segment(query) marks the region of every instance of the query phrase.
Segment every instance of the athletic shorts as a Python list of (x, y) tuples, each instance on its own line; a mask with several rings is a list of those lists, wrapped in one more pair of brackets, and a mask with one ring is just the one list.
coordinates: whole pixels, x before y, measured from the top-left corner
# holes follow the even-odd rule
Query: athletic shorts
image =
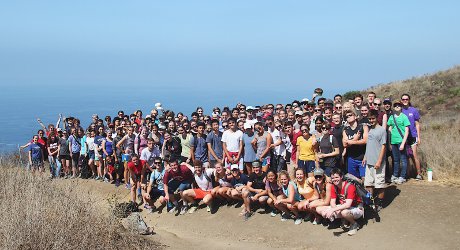
[(383, 160), (382, 164), (379, 169), (376, 170), (373, 165), (367, 165), (366, 164), (364, 185), (367, 187), (384, 188), (386, 187), (385, 180), (385, 163)]
[(299, 168), (303, 169), (305, 173), (312, 173), (314, 170), (316, 166), (315, 165), (315, 161), (310, 161), (298, 160), (298, 168)]
[[(243, 159), (242, 156), (239, 160), (238, 165), (240, 171), (244, 170), (243, 169)], [(225, 167), (229, 169), (231, 168), (231, 164), (227, 161), (227, 157), (225, 160)], [(229, 152), (229, 154), (231, 157), (235, 156), (235, 158), (238, 154), (238, 152)]]
[(71, 159), (70, 155), (59, 155), (59, 159), (60, 161), (65, 160), (71, 160)]
[[(349, 211), (355, 220), (364, 216), (364, 208), (362, 206), (359, 206), (355, 207), (350, 207), (349, 209), (345, 209)], [(342, 217), (341, 213), (337, 213), (337, 218), (342, 218)]]
[(32, 162), (31, 168), (34, 169), (40, 168), (44, 166), (43, 160), (42, 162), (41, 159), (33, 159)]
[(348, 172), (356, 177), (361, 178), (365, 176), (365, 167), (362, 163), (362, 160), (358, 160), (351, 158), (353, 157), (348, 157), (347, 160), (348, 168)]
[(165, 193), (164, 190), (160, 190), (155, 188), (152, 188), (149, 194), (150, 194), (150, 197), (152, 201), (155, 201), (162, 196), (165, 197)]
[(88, 153), (88, 159), (90, 159), (94, 160), (95, 158), (95, 154), (93, 150), (89, 150)]
[(201, 189), (193, 189), (194, 193), (195, 193), (195, 197), (194, 199), (198, 200), (203, 199), (206, 195), (211, 193), (211, 191), (205, 191)]

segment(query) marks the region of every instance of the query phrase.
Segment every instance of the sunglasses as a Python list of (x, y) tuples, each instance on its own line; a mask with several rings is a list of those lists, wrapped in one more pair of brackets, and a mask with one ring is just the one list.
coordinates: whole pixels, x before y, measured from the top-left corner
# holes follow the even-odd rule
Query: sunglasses
[(372, 103), (375, 105), (380, 106), (382, 104), (380, 103)]
[(409, 101), (411, 99), (405, 98), (400, 99), (403, 101)]
[(324, 177), (321, 175), (317, 175), (319, 176), (315, 176), (315, 179), (322, 179)]
[(340, 106), (336, 106), (336, 109), (342, 109), (342, 107)]
[(157, 164), (161, 164), (161, 162), (154, 162), (154, 164), (159, 165)]
[(322, 127), (322, 130), (327, 130), (327, 128), (326, 127)]
[(310, 132), (306, 129), (301, 130), (303, 133), (308, 132)]
[(345, 116), (348, 118), (354, 116), (350, 114)]
[(321, 109), (315, 109), (316, 112), (321, 111)]

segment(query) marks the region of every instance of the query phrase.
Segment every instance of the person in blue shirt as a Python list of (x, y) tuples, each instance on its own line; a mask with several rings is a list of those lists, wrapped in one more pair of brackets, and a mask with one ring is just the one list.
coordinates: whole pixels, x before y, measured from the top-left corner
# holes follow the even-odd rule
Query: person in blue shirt
[(29, 164), (32, 171), (38, 170), (43, 173), (44, 167), (44, 163), (43, 165), (44, 160), (44, 156), (42, 147), (39, 145), (38, 140), (39, 139), (38, 135), (34, 135), (33, 138), (32, 143), (30, 143), (28, 147), (29, 155)]

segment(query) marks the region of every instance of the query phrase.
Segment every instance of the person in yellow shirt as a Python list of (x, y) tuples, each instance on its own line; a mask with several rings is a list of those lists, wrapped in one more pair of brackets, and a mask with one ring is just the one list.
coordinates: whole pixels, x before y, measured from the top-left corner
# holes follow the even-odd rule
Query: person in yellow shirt
[(313, 177), (313, 172), (315, 168), (315, 149), (317, 142), (315, 135), (310, 135), (308, 125), (304, 124), (301, 127), (302, 136), (298, 136), (296, 143), (297, 148), (296, 155), (298, 160), (297, 164), (299, 168), (303, 169), (305, 173), (308, 173), (308, 177)]

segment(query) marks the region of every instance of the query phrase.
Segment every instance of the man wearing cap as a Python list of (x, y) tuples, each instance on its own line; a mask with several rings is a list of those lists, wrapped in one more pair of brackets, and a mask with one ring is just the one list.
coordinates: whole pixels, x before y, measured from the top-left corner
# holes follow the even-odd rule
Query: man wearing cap
[(343, 131), (343, 144), (346, 149), (347, 160), (348, 168), (348, 173), (349, 173), (359, 178), (364, 178), (365, 174), (365, 167), (361, 164), (364, 157), (368, 135), (368, 127), (358, 123), (356, 115), (353, 110), (348, 110), (345, 114), (347, 120), (348, 126), (345, 127)]
[(305, 112), (298, 110), (300, 111), (295, 111), (295, 121), (292, 122), (294, 122), (293, 126), (295, 130), (299, 130), (302, 123), (302, 116), (304, 113)]
[(242, 196), (244, 203), (244, 220), (246, 220), (252, 215), (251, 208), (251, 203), (258, 201), (262, 206), (266, 202), (268, 198), (266, 189), (265, 188), (265, 180), (266, 174), (261, 171), (261, 165), (259, 161), (254, 161), (252, 164), (252, 170), (253, 172), (249, 175), (249, 179), (245, 187), (242, 192)]
[(249, 123), (253, 128), (254, 124), (259, 120), (257, 120), (255, 112), (256, 112), (255, 108), (252, 106), (247, 106), (246, 109), (247, 116), (246, 123)]
[(218, 163), (222, 164), (223, 155), (222, 138), (223, 132), (219, 131), (219, 121), (215, 119), (212, 119), (211, 122), (212, 131), (207, 135), (206, 140), (207, 145), (209, 154), (210, 163), (210, 167), (214, 168), (215, 164)]

